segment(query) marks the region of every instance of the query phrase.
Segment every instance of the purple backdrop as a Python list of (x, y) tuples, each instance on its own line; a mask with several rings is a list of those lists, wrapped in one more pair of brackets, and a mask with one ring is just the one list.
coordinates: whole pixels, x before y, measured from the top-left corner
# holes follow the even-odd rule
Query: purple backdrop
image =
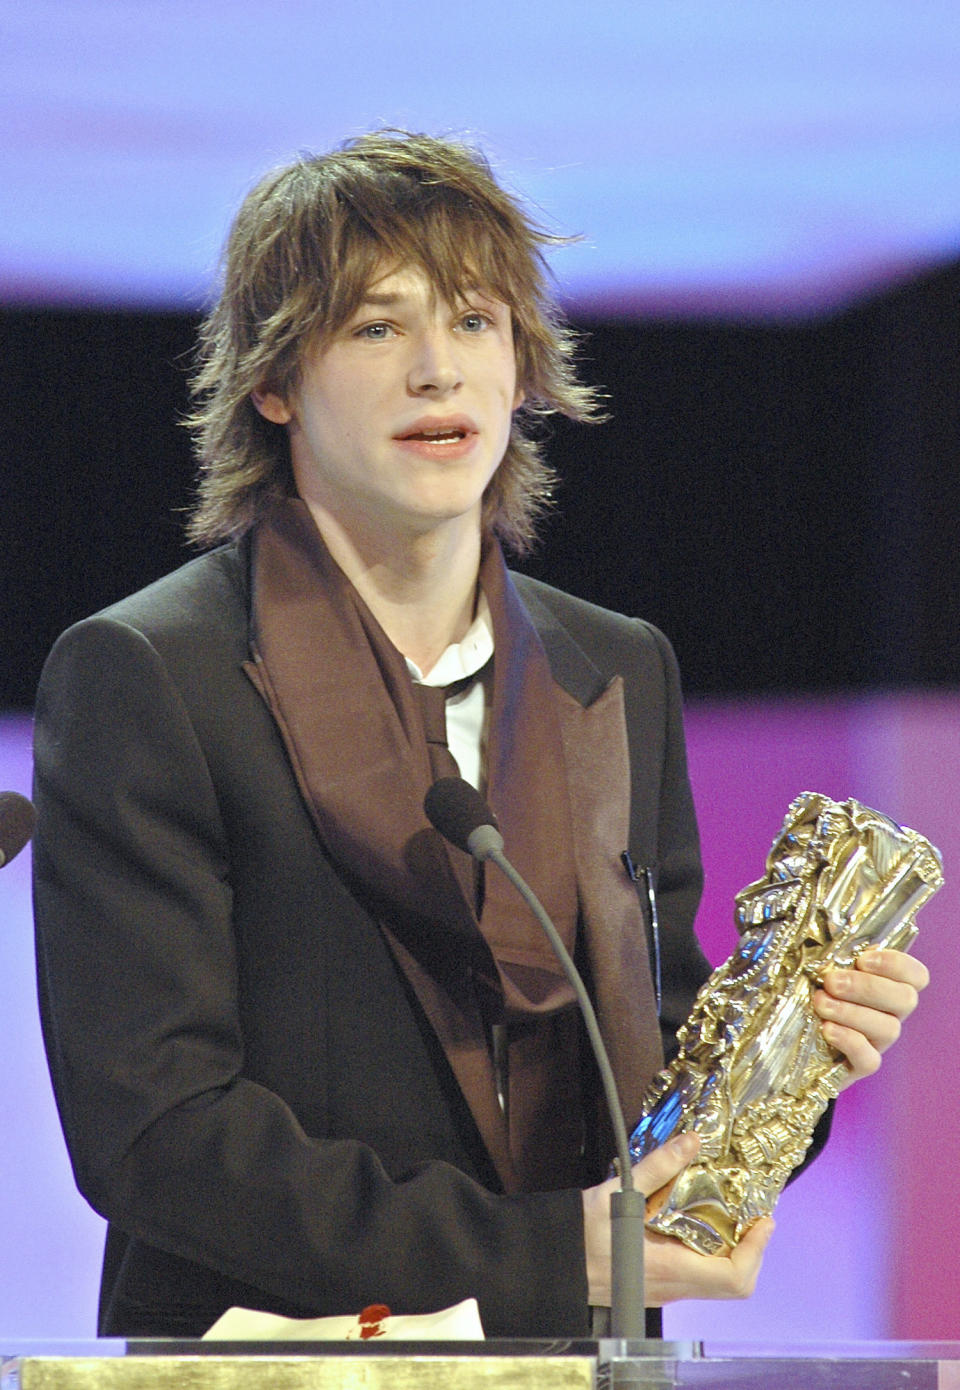
[(699, 924), (711, 960), (724, 959), (733, 941), (731, 906), (734, 892), (762, 873), (764, 856), (789, 801), (802, 790), (821, 791), (839, 800), (852, 796), (927, 835), (944, 855), (946, 886), (923, 911), (916, 951), (930, 966), (934, 978), (919, 1011), (879, 1074), (839, 1097), (829, 1149), (784, 1195), (776, 1210), (777, 1229), (758, 1292), (747, 1305), (685, 1304), (667, 1314), (671, 1335), (753, 1340), (956, 1337), (960, 1331), (960, 1276), (957, 1266), (960, 1218), (951, 1200), (960, 1145), (960, 1072), (948, 1040), (956, 1034), (955, 930), (960, 894), (954, 872), (960, 857), (960, 830), (955, 812), (960, 791), (960, 697), (953, 694), (906, 694), (827, 700), (699, 702), (687, 714), (691, 772), (703, 834), (707, 887)]
[(826, 0), (593, 0), (491, 0), (452, 11), (438, 0), (420, 0), (413, 25), (381, 0), (354, 0), (348, 7), (289, 1), (268, 12), (246, 0), (165, 0), (164, 4), (0, 0), (0, 202), (0, 298), (192, 304), (205, 294), (231, 209), (255, 176), (303, 148), (324, 149), (343, 137), (384, 123), (422, 130), (471, 132), (556, 228), (586, 237), (556, 258), (561, 282), (572, 301), (613, 311), (802, 313), (837, 302), (960, 251), (960, 7), (952, 0), (907, 4)]
[[(789, 801), (803, 789), (856, 797), (928, 835), (944, 852), (948, 886), (923, 912), (918, 950), (934, 971), (934, 982), (880, 1074), (840, 1097), (831, 1144), (815, 1165), (786, 1192), (777, 1209), (777, 1230), (756, 1296), (746, 1304), (687, 1303), (667, 1310), (668, 1336), (733, 1341), (801, 1341), (957, 1337), (960, 1290), (955, 1253), (960, 1244), (960, 1217), (948, 1196), (953, 1192), (960, 1141), (960, 1076), (949, 1042), (956, 1029), (954, 928), (958, 917), (958, 887), (951, 870), (960, 859), (960, 830), (955, 810), (960, 794), (960, 696), (919, 694), (827, 701), (698, 703), (687, 712), (691, 770), (702, 825), (708, 886), (701, 918), (701, 935), (714, 962), (723, 959), (734, 942), (730, 905), (735, 891), (762, 873), (763, 859)], [(35, 1012), (27, 853), (22, 854), (0, 877), (5, 926), (0, 941), (5, 1059), (0, 1086), (0, 1222), (7, 1254), (0, 1275), (0, 1336), (76, 1338), (92, 1334), (102, 1225), (75, 1193), (50, 1094)], [(29, 791), (29, 720), (0, 719), (0, 786)]]

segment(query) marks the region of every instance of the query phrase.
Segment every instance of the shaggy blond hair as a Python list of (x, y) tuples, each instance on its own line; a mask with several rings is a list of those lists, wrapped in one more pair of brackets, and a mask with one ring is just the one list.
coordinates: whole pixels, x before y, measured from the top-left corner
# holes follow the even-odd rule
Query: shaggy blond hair
[(547, 294), (543, 247), (564, 241), (539, 228), (497, 183), (485, 158), (465, 144), (385, 129), (350, 141), (328, 155), (305, 157), (265, 177), (246, 198), (234, 222), (225, 251), (222, 294), (201, 327), (192, 413), (186, 423), (193, 429), (200, 470), (197, 500), (189, 524), (190, 538), (204, 546), (242, 535), (279, 498), (294, 491), (286, 429), (262, 418), (250, 398), (255, 390), (274, 392), (286, 401), (297, 388), (304, 353), (330, 339), (356, 311), (376, 273), (386, 265), (420, 267), (445, 301), (456, 304), (472, 289), (483, 289), (508, 305), (512, 314), (518, 382), (526, 400), (515, 415), (507, 451), (484, 496), (483, 524), (518, 554), (530, 548), (537, 520), (550, 501), (554, 476), (530, 430), (537, 418), (555, 411), (584, 422), (600, 419), (595, 391), (577, 381), (573, 365), (574, 339)]

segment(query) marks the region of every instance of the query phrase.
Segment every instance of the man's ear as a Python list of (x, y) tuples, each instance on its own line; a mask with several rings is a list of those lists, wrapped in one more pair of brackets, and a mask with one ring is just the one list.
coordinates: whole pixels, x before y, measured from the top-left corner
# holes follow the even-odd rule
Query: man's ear
[(267, 420), (278, 425), (286, 425), (291, 421), (292, 414), (283, 399), (275, 393), (270, 391), (254, 390), (251, 394), (251, 399), (258, 412)]

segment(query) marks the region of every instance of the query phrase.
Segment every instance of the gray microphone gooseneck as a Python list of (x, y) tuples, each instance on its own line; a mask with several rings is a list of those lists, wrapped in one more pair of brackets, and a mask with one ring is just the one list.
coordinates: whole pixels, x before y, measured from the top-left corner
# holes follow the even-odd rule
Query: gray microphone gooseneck
[(580, 975), (556, 929), (536, 895), (503, 853), (504, 843), (491, 810), (473, 786), (461, 778), (442, 778), (433, 784), (423, 804), (429, 820), (446, 839), (481, 862), (489, 860), (496, 864), (526, 901), (546, 935), (577, 998), (601, 1078), (617, 1148), (620, 1190), (611, 1193), (612, 1282), (611, 1333), (614, 1338), (642, 1340), (646, 1337), (644, 1290), (644, 1240), (646, 1198), (634, 1185), (626, 1127), (612, 1071), (591, 1001)]

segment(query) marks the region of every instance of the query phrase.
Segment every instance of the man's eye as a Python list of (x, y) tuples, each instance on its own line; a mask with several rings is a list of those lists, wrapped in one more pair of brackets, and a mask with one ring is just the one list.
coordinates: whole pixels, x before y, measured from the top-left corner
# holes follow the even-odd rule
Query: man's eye
[(369, 340), (378, 341), (388, 338), (393, 332), (391, 325), (383, 322), (375, 322), (363, 325), (354, 332), (356, 337)]
[(477, 333), (481, 332), (490, 325), (490, 319), (485, 315), (477, 311), (472, 311), (462, 317), (460, 321), (460, 327), (469, 333)]

